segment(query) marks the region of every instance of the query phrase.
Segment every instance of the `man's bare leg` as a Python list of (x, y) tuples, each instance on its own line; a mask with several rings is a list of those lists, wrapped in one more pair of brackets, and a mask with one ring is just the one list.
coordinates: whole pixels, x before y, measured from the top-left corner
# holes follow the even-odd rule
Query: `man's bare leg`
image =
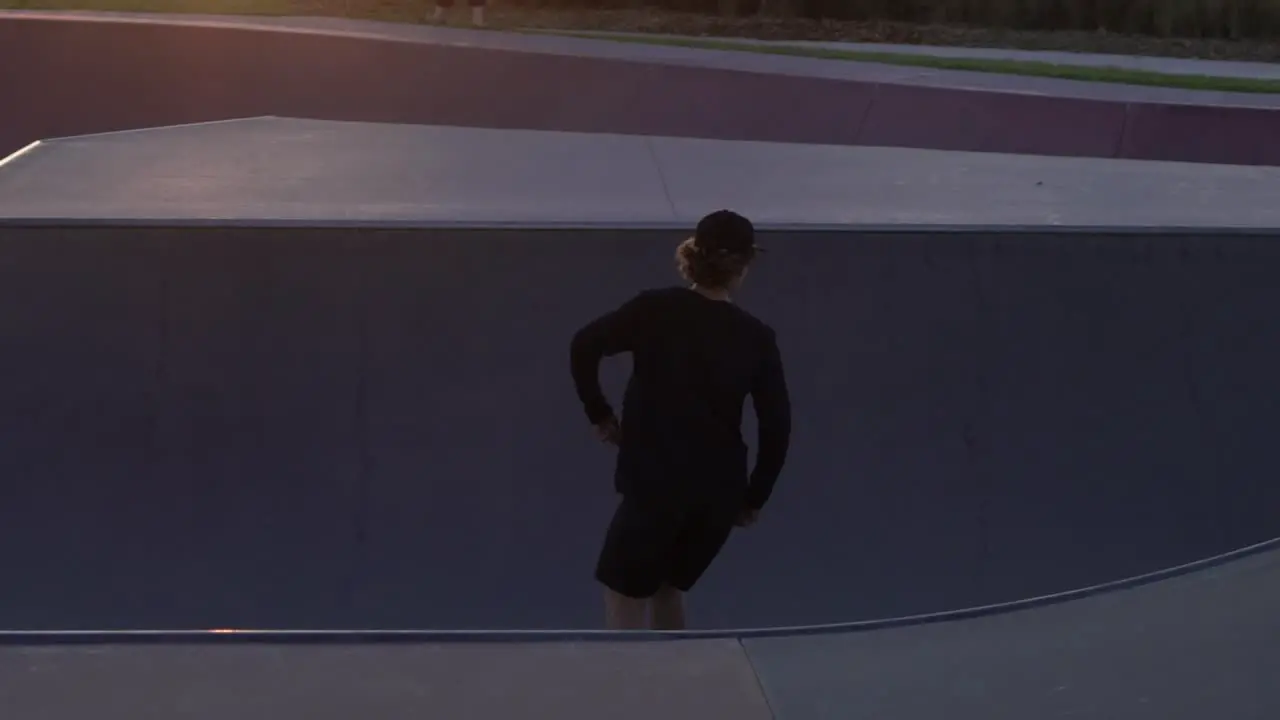
[(656, 630), (684, 630), (686, 626), (684, 602), (683, 593), (675, 588), (665, 585), (649, 600), (651, 616), (651, 629)]
[(641, 630), (646, 629), (646, 613), (649, 603), (648, 599), (627, 597), (607, 587), (604, 589), (606, 616), (606, 627), (610, 630)]

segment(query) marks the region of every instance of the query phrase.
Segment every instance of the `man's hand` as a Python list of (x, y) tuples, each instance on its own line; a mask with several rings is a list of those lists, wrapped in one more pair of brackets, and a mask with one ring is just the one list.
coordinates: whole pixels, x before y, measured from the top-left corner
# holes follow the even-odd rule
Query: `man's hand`
[(759, 517), (760, 511), (759, 509), (744, 508), (739, 514), (736, 522), (736, 526), (745, 528), (749, 527), (757, 522)]
[(598, 437), (603, 442), (617, 446), (620, 442), (621, 434), (620, 426), (616, 417), (612, 415), (594, 426)]

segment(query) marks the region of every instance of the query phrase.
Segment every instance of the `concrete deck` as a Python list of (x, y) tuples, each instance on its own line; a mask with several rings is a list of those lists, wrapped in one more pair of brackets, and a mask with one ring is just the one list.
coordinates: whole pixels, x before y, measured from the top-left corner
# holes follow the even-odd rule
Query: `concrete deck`
[(766, 225), (821, 227), (839, 225), (937, 225), (1280, 228), (1280, 168), (1041, 157), (997, 154), (728, 141), (260, 118), (157, 130), (62, 139), (43, 143), (0, 166), (0, 218), (101, 219), (174, 222), (264, 220), (396, 224), (613, 224), (687, 226), (712, 207), (736, 207)]

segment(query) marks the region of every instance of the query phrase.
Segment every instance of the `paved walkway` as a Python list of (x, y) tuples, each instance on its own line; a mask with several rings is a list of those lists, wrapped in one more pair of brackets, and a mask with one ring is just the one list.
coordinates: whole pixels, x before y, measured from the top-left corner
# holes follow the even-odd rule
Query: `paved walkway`
[[(740, 38), (714, 38), (717, 41), (739, 43), (749, 45), (807, 47), (857, 52), (920, 55), (944, 58), (995, 59), (1087, 67), (1104, 67), (1183, 75), (1280, 80), (1280, 63), (1229, 61), (1054, 51), (1035, 51), (1010, 49), (819, 41), (771, 41)], [(617, 33), (622, 37), (646, 37), (636, 33)], [(679, 38), (674, 35), (658, 35), (663, 38)], [(713, 38), (690, 38), (700, 40), (709, 40)]]
[(856, 51), (914, 54), (951, 58), (984, 58), (1044, 62), (1062, 65), (1121, 68), (1170, 74), (1199, 75), (1218, 77), (1273, 79), (1280, 80), (1280, 63), (1247, 62), (1069, 52), (1063, 51), (1036, 51), (990, 48), (975, 48), (861, 43), (802, 43), (796, 44)]

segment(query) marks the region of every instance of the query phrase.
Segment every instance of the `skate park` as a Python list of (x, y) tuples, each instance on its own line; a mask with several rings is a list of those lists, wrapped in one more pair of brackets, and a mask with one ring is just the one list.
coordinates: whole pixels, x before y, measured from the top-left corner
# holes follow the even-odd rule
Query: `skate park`
[[(392, 716), (615, 713), (623, 717), (1021, 717), (1069, 712), (1096, 717), (1273, 717), (1279, 505), (1268, 431), (1275, 421), (1274, 238), (1280, 175), (1266, 103), (1197, 106), (1071, 87), (1055, 97), (890, 78), (900, 70), (755, 57), (733, 70), (725, 53), (306, 21), (173, 21), (0, 14), (0, 52), (21, 52), (23, 73), (4, 76), (3, 96), (39, 99), (0, 130), (0, 293), (5, 293), (1, 550), (9, 581), (0, 610), (0, 694), (21, 717), (79, 716), (96, 696), (102, 716), (137, 717), (194, 702), (194, 717), (342, 717), (375, 707)], [(724, 205), (752, 216), (772, 250), (740, 301), (779, 330), (797, 414), (792, 456), (762, 524), (738, 535), (689, 603), (694, 631), (652, 643), (601, 633), (590, 569), (612, 502), (609, 454), (593, 440), (568, 385), (567, 342), (575, 327), (643, 286), (673, 282), (672, 251), (701, 213)], [(957, 108), (947, 126), (893, 119), (894, 106)], [(70, 42), (99, 63), (73, 68), (47, 48)], [(615, 397), (627, 372), (619, 361), (607, 375)]]

